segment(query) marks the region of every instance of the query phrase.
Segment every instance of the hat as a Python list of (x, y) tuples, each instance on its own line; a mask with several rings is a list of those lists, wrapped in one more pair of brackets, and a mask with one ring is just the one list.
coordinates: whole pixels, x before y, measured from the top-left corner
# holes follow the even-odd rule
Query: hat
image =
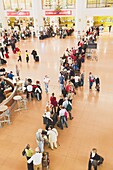
[(39, 152), (39, 147), (38, 147), (34, 150), (37, 152)]
[(42, 129), (38, 129), (38, 132), (42, 133)]

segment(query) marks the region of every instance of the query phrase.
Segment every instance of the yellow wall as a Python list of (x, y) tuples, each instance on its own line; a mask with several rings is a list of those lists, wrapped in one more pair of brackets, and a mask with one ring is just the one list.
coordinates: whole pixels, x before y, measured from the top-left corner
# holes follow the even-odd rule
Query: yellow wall
[(113, 28), (113, 16), (96, 16), (92, 18), (94, 19), (94, 25), (97, 26), (99, 26), (103, 24), (104, 28), (104, 31), (108, 31), (108, 26), (112, 25)]

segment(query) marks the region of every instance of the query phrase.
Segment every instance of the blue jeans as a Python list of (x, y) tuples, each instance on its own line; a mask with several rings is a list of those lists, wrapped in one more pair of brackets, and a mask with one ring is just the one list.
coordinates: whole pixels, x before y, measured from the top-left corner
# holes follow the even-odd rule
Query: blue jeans
[(92, 89), (93, 82), (89, 82), (89, 88)]
[(64, 84), (60, 84), (60, 85), (61, 93), (63, 89), (64, 91)]
[(61, 116), (60, 118), (61, 126), (62, 130), (64, 126), (65, 123), (65, 125), (68, 129), (68, 126), (65, 116)]
[(45, 83), (45, 90), (47, 94), (48, 92), (48, 85), (49, 84)]

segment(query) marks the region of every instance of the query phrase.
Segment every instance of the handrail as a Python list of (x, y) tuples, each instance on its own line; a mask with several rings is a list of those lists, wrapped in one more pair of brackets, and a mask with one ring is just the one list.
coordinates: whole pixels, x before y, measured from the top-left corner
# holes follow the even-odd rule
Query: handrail
[(8, 84), (12, 87), (14, 88), (14, 89), (10, 96), (4, 100), (3, 100), (1, 104), (0, 102), (0, 106), (5, 105), (10, 106), (10, 103), (13, 103), (11, 101), (16, 93), (17, 89), (17, 85), (16, 87), (13, 82), (8, 78), (3, 78), (7, 83)]

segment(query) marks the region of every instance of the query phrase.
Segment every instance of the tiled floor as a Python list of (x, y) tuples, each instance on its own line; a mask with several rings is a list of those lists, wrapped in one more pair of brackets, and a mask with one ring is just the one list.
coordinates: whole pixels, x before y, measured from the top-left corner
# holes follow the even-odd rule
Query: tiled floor
[[(113, 170), (113, 163), (112, 159), (113, 155), (113, 77), (113, 53), (112, 55), (113, 47), (113, 35), (107, 33), (99, 37), (98, 42), (98, 56), (99, 62), (86, 60), (85, 64), (83, 64), (82, 68), (85, 72), (85, 84), (84, 88), (79, 88), (73, 102), (73, 112), (74, 118), (72, 121), (68, 121), (69, 125), (69, 129), (64, 129), (63, 131), (58, 129), (59, 133), (58, 141), (60, 145), (57, 150), (52, 151), (46, 147), (50, 154), (50, 170), (87, 170), (87, 165), (90, 151), (93, 147), (97, 148), (99, 154), (103, 156), (105, 160), (104, 164), (98, 170)], [(77, 42), (74, 37), (69, 37), (65, 39), (52, 38), (40, 41), (36, 39), (35, 40), (31, 39), (19, 42), (19, 46), (22, 52), (22, 63), (17, 63), (17, 56), (11, 53), (6, 68), (8, 71), (12, 70), (15, 74), (15, 64), (18, 64), (20, 71), (21, 78), (24, 79), (29, 77), (33, 79), (33, 82), (40, 79), (44, 90), (43, 81), (44, 75), (48, 74), (51, 80), (50, 82), (49, 95), (45, 94), (43, 89), (43, 100), (39, 102), (35, 100), (27, 102), (27, 110), (22, 111), (18, 112), (12, 112), (11, 117), (12, 125), (6, 125), (0, 129), (0, 170), (26, 170), (26, 159), (21, 154), (24, 147), (28, 142), (34, 150), (37, 145), (35, 138), (35, 134), (38, 128), (43, 127), (42, 118), (43, 112), (44, 114), (45, 105), (48, 100), (51, 93), (54, 92), (58, 99), (60, 94), (59, 89), (58, 79), (59, 69), (59, 59), (63, 54), (64, 50), (68, 47), (73, 47)], [(88, 75), (90, 71), (95, 75), (99, 76), (101, 80), (101, 89), (100, 93), (96, 92), (94, 88), (89, 92), (88, 85)], [(25, 50), (28, 49), (30, 55), (32, 48), (38, 49), (41, 59), (39, 63), (35, 63), (31, 55), (30, 62), (28, 65), (25, 61)]]

